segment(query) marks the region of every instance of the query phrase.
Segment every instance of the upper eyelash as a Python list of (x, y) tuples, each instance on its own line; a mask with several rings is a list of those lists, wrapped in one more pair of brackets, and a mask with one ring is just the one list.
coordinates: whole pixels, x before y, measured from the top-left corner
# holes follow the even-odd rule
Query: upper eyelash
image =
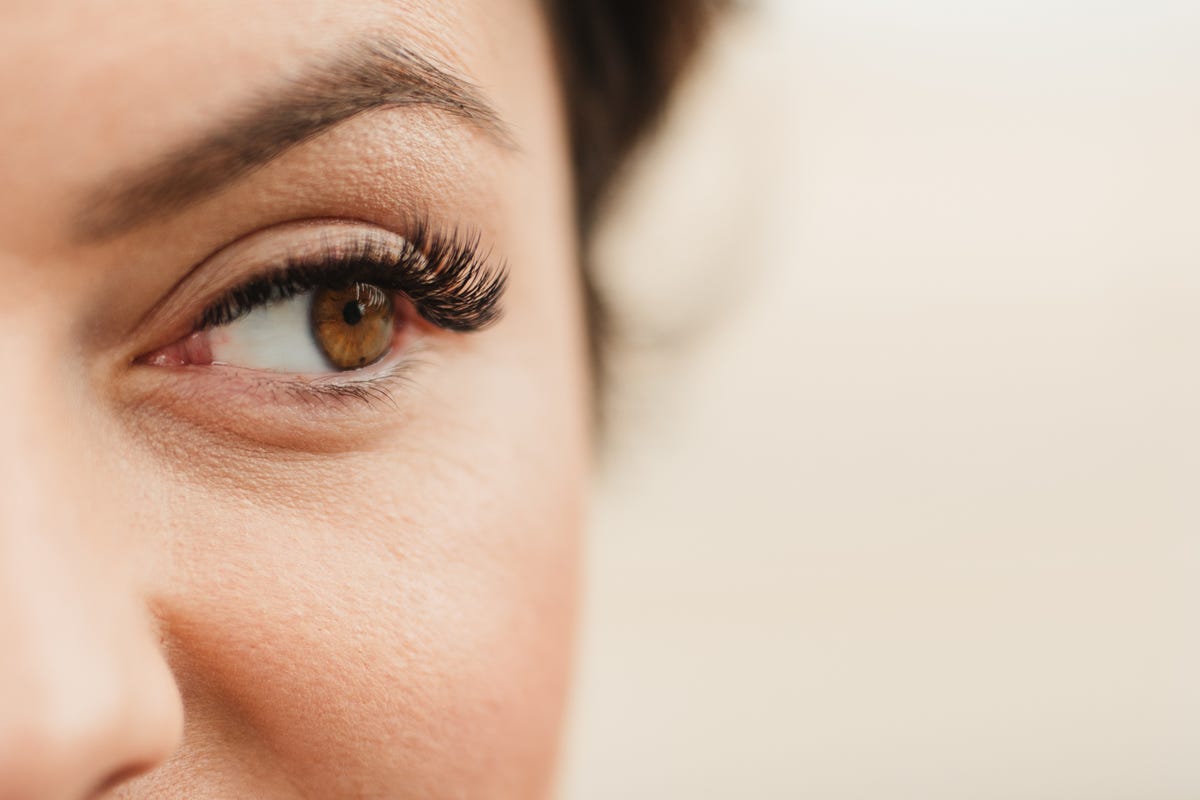
[(398, 249), (373, 236), (361, 235), (332, 244), (326, 252), (299, 258), (287, 258), (270, 271), (230, 290), (207, 307), (195, 324), (196, 331), (228, 324), (256, 308), (320, 288), (333, 288), (362, 283), (405, 295), (423, 318), (443, 329), (465, 333), (483, 329), (499, 319), (508, 272), (505, 266), (488, 266), (488, 254), (481, 253), (479, 234), (438, 233), (427, 222), (418, 222), (408, 227), (403, 246)]

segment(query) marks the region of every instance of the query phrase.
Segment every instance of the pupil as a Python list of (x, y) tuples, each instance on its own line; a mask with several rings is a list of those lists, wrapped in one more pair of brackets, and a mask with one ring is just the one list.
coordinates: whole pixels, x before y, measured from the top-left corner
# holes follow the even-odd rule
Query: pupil
[(347, 324), (352, 326), (358, 324), (362, 319), (364, 310), (361, 304), (356, 301), (350, 301), (345, 304), (342, 315), (344, 320)]

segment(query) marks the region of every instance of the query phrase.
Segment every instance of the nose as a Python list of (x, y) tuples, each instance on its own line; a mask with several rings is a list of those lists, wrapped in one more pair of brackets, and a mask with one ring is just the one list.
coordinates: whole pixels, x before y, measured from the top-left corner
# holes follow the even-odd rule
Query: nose
[(0, 800), (83, 800), (160, 764), (176, 748), (182, 727), (182, 711), (174, 681), (151, 637), (138, 635), (145, 629), (135, 610), (84, 593), (83, 583), (46, 563), (47, 549), (26, 541), (26, 547), (13, 548), (11, 535), (3, 552), (3, 587), (0, 613)]
[(0, 800), (89, 800), (165, 761), (182, 737), (182, 702), (147, 608), (137, 590), (137, 571), (129, 566), (140, 561), (128, 524), (116, 524), (122, 512), (87, 465), (88, 441), (70, 428), (70, 409), (46, 405), (50, 392), (29, 391), (42, 400), (37, 409), (10, 394), (0, 409)]

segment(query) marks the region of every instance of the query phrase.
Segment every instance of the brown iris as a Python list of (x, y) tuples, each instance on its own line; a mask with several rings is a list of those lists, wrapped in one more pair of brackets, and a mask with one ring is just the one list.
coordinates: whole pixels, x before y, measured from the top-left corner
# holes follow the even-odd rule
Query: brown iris
[(314, 293), (312, 307), (313, 335), (331, 364), (340, 369), (354, 369), (374, 363), (387, 354), (393, 339), (395, 310), (392, 298), (378, 287), (367, 284), (355, 284), (345, 289), (319, 289)]

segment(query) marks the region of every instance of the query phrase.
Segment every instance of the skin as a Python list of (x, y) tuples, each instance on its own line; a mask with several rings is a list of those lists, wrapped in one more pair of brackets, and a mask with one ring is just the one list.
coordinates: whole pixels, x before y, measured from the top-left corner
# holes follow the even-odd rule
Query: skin
[[(0, 372), (0, 799), (280, 797), (506, 798), (543, 796), (551, 779), (569, 660), (588, 435), (588, 386), (565, 138), (548, 34), (536, 4), (527, 0), (170, 0), (8, 0), (0, 15)], [(298, 400), (265, 376), (217, 366), (154, 367), (137, 361), (184, 335), (213, 292), (249, 279), (262, 262), (212, 258), (244, 241), (283, 247), (296, 220), (341, 220), (398, 234), (417, 210), (441, 227), (469, 227), (511, 271), (500, 323), (469, 335), (414, 324), (401, 345), (412, 362), (385, 402)], [(385, 33), (476, 85), (511, 132), (515, 147), (504, 148), (482, 128), (432, 108), (385, 108), (350, 118), (211, 195), (111, 236), (85, 241), (77, 223), (96, 191), (189, 141), (319, 59)]]

